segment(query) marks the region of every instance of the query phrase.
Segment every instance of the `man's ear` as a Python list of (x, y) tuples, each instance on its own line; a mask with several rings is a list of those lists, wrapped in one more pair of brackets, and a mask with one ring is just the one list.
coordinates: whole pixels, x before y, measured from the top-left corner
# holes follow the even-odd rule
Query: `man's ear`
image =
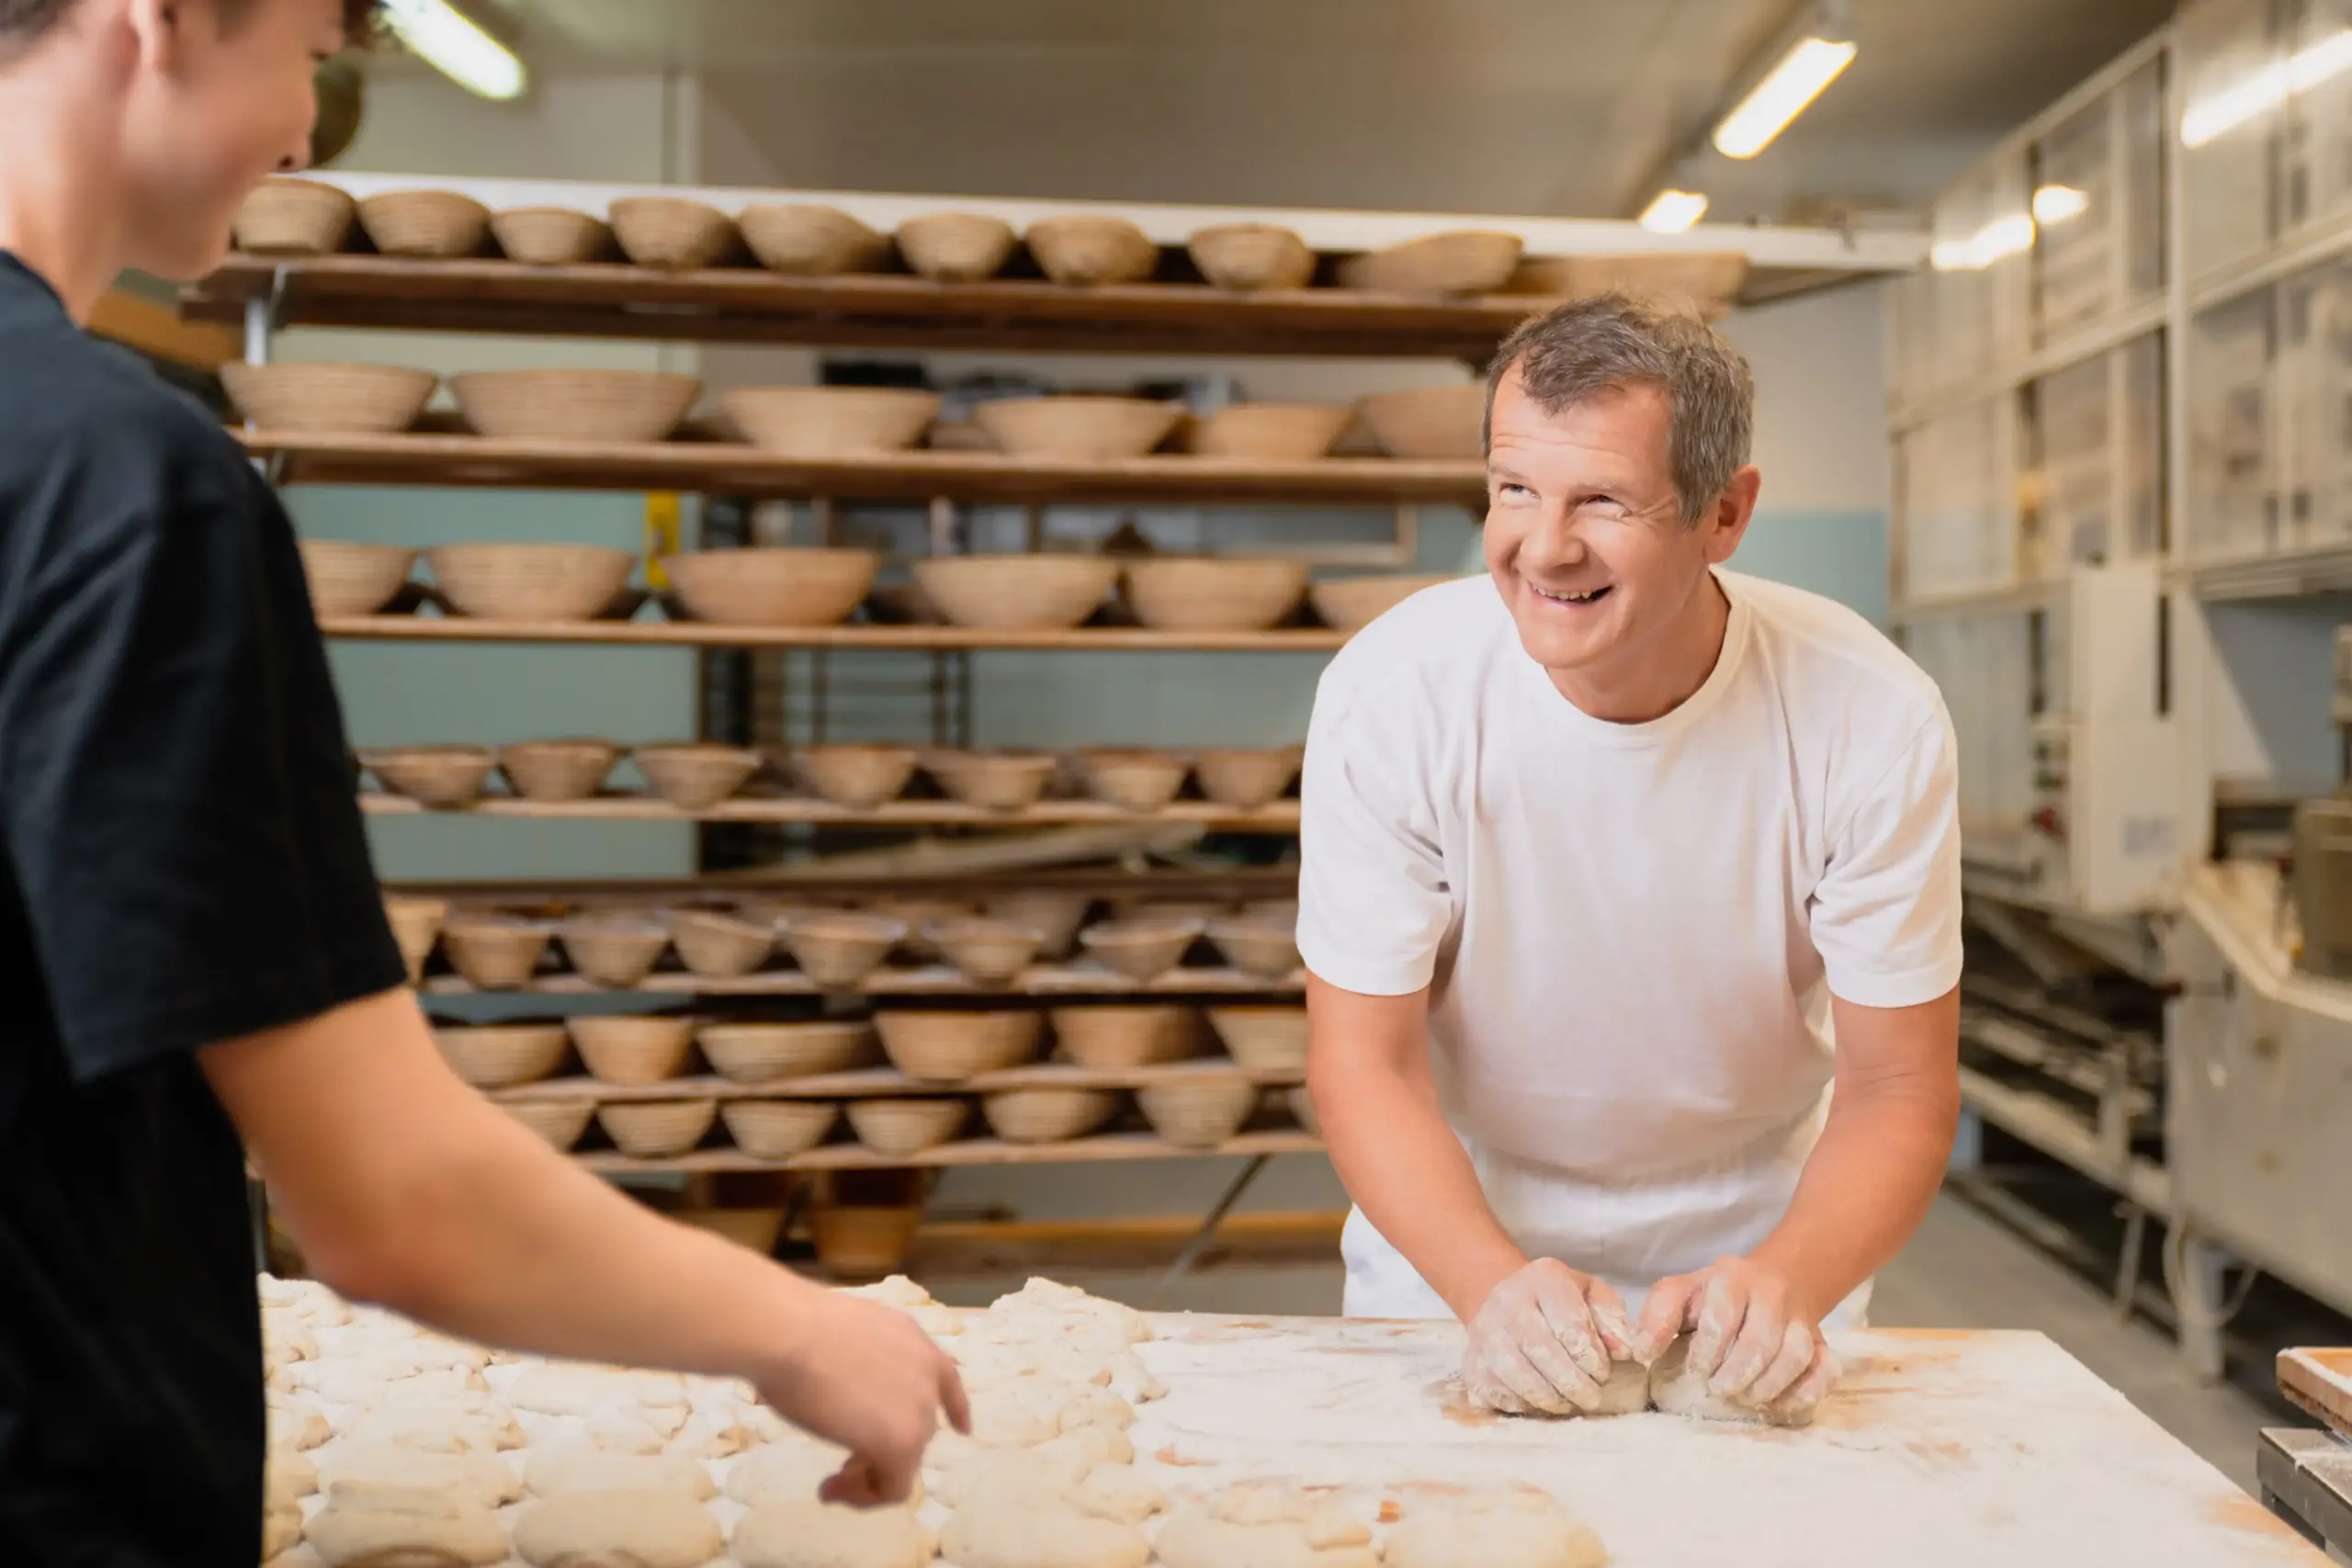
[(1698, 525), (1708, 533), (1704, 547), (1710, 565), (1720, 565), (1730, 559), (1736, 550), (1754, 514), (1760, 491), (1760, 471), (1751, 464), (1738, 468), (1707, 516)]
[(122, 24), (128, 28), (137, 47), (137, 62), (141, 69), (159, 73), (176, 73), (184, 62), (187, 30), (198, 0), (116, 0), (120, 5)]

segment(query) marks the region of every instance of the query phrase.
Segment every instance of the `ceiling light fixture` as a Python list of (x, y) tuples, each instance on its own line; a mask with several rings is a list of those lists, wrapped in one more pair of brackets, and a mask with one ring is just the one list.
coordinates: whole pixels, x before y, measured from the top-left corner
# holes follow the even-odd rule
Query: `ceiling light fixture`
[(2069, 221), (2086, 211), (2090, 204), (2089, 196), (2081, 189), (2064, 185), (2053, 184), (2041, 186), (2034, 191), (2031, 201), (2032, 218), (2043, 227), (2052, 227)]
[[(1752, 158), (1761, 152), (1854, 60), (1858, 46), (1839, 28), (1832, 29), (1824, 25), (1807, 29), (1715, 129), (1712, 141), (1718, 152), (1736, 159)], [(1823, 36), (1832, 30), (1842, 36)]]
[(512, 51), (445, 0), (386, 0), (384, 15), (390, 28), (408, 49), (464, 88), (486, 98), (503, 101), (519, 97), (529, 84), (525, 65)]
[(1702, 217), (1708, 207), (1708, 198), (1704, 194), (1668, 187), (1660, 190), (1638, 219), (1640, 225), (1649, 231), (1661, 234), (1674, 234), (1687, 231)]
[(2184, 147), (2202, 147), (2284, 103), (2291, 95), (2305, 92), (2352, 67), (2352, 28), (2334, 33), (2290, 55), (2286, 60), (2261, 68), (2219, 92), (2188, 105), (2182, 116), (2180, 134)]

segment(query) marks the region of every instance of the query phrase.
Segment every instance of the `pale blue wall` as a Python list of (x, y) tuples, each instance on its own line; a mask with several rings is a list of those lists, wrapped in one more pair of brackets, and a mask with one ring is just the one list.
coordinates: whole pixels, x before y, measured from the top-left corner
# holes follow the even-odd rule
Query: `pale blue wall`
[(1808, 512), (1761, 512), (1756, 516), (1731, 565), (1736, 570), (1809, 590), (1838, 601), (1883, 626), (1886, 616), (1889, 572), (1887, 516), (1879, 510)]

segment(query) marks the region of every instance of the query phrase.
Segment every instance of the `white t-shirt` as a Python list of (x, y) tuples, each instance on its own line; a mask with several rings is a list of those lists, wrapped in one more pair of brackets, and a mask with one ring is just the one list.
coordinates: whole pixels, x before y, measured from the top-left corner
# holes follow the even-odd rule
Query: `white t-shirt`
[(1420, 592), (1356, 636), (1321, 678), (1306, 761), (1299, 941), (1306, 966), (1332, 986), (1377, 996), (1431, 988), (1432, 1065), (1450, 1121), (1473, 1145), (1600, 1184), (1686, 1168), (1788, 1137), (1822, 1106), (1832, 1075), (1829, 993), (1873, 1008), (1923, 1004), (1956, 986), (1962, 959), (1954, 735), (1936, 684), (1864, 619), (1833, 602), (1781, 584), (1720, 572), (1732, 608), (1718, 664), (1695, 695), (1657, 721), (1623, 726), (1591, 718), (1562, 695), (1526, 652), (1491, 581), (1472, 578)]

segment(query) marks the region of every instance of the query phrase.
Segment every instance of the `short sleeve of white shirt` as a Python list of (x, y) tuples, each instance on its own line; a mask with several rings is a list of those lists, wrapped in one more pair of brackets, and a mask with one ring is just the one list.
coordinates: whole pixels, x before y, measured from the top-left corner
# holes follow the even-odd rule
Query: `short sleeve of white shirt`
[(1811, 898), (1811, 933), (1832, 995), (1863, 1006), (1892, 1008), (1918, 1005), (1940, 998), (1959, 983), (1962, 964), (1961, 846), (1957, 807), (1956, 742), (1949, 719), (1939, 706), (1880, 775), (1862, 784), (1831, 829), (1827, 863)]
[(1363, 995), (1407, 996), (1430, 985), (1453, 912), (1434, 816), (1414, 748), (1396, 729), (1394, 718), (1358, 708), (1335, 668), (1320, 685), (1310, 724), (1302, 784), (1302, 863), (1297, 936), (1305, 965), (1326, 983)]

